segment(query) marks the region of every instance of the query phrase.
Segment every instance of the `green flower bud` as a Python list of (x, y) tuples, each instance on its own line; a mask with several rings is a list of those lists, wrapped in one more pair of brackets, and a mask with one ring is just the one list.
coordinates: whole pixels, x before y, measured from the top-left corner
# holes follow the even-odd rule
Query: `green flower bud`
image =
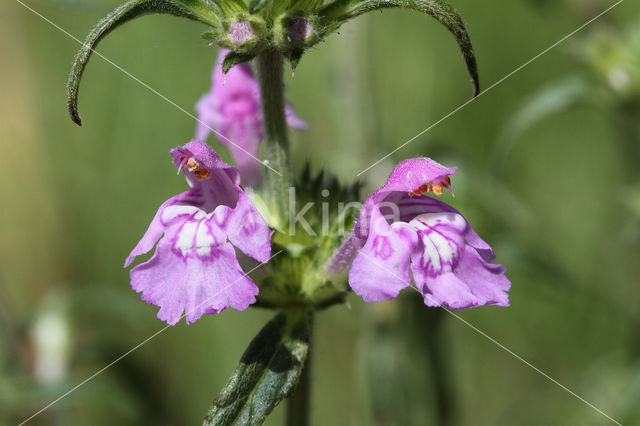
[(321, 173), (315, 177), (311, 176), (307, 167), (296, 185), (289, 190), (289, 212), (287, 221), (277, 228), (272, 238), (272, 252), (284, 252), (271, 260), (265, 267), (265, 277), (261, 280), (259, 301), (263, 306), (280, 307), (294, 305), (304, 305), (319, 308), (342, 302), (348, 290), (346, 277), (329, 276), (326, 270), (326, 266), (347, 235), (352, 231), (358, 211), (359, 185), (342, 187), (335, 178)]

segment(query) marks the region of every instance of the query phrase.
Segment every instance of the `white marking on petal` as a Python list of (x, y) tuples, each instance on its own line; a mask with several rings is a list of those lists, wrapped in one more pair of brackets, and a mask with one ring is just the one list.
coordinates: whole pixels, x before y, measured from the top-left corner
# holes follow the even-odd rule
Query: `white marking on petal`
[(161, 219), (163, 223), (169, 223), (177, 217), (183, 215), (191, 215), (195, 213), (200, 210), (199, 208), (194, 206), (188, 205), (173, 205), (165, 208), (162, 212)]
[(432, 274), (440, 274), (444, 272), (451, 271), (455, 264), (459, 255), (462, 251), (465, 243), (464, 238), (464, 232), (466, 228), (466, 222), (462, 216), (458, 214), (449, 212), (440, 212), (436, 213), (426, 213), (418, 216), (408, 223), (418, 230), (418, 234), (423, 244), (424, 250), (423, 254), (422, 267)]
[(198, 229), (199, 223), (198, 221), (190, 221), (185, 223), (181, 230), (179, 231), (177, 240), (175, 244), (175, 248), (180, 250), (183, 256), (186, 256), (190, 250), (194, 247), (195, 237)]
[(428, 236), (432, 244), (437, 248), (437, 252), (439, 256), (438, 264), (441, 258), (443, 262), (451, 264), (453, 259), (456, 247), (455, 243), (448, 240), (440, 234), (436, 232), (430, 232)]
[(425, 213), (417, 216), (409, 223), (416, 228), (422, 230), (429, 229), (441, 225), (450, 226), (462, 232), (466, 227), (466, 221), (461, 215), (451, 212), (447, 212), (439, 211), (441, 212), (429, 213)]
[(422, 234), (422, 240), (425, 250), (423, 254), (423, 259), (424, 265), (430, 265), (432, 270), (438, 271), (441, 269), (439, 249), (429, 237), (429, 234)]
[(201, 221), (197, 232), (195, 241), (198, 255), (203, 256), (208, 256), (211, 252), (211, 246), (215, 244), (216, 242), (214, 237), (211, 233), (205, 221)]

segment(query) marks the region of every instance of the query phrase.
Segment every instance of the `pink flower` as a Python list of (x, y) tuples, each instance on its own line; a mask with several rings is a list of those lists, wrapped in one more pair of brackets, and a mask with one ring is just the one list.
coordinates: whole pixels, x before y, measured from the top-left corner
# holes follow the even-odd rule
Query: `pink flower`
[(259, 288), (243, 271), (238, 262), (235, 248), (262, 263), (270, 259), (271, 247), (270, 241), (272, 232), (240, 186), (238, 170), (222, 162), (214, 150), (204, 143), (195, 141), (169, 151), (175, 165), (184, 172), (191, 189), (167, 200), (159, 209), (145, 234), (126, 260), (125, 267), (129, 266), (136, 257), (152, 250), (157, 243), (153, 256), (147, 261), (134, 267), (130, 272), (131, 284), (147, 303), (159, 306), (158, 318), (174, 326), (181, 318), (184, 311), (187, 323), (193, 323), (204, 314), (218, 314), (229, 306), (241, 312), (254, 302)]
[[(259, 159), (259, 149), (260, 143), (264, 136), (264, 127), (261, 109), (260, 90), (258, 82), (254, 79), (251, 67), (247, 64), (240, 64), (233, 67), (225, 76), (222, 71), (222, 63), (229, 50), (221, 49), (212, 76), (212, 86), (210, 92), (204, 95), (195, 107), (198, 113), (198, 122), (195, 136), (196, 140), (205, 141), (212, 129), (219, 133), (218, 140), (229, 149), (241, 174), (243, 185), (258, 185), (261, 181), (261, 163)], [(296, 116), (291, 106), (287, 103), (286, 110), (287, 123), (292, 127), (303, 130), (307, 128), (306, 123)]]
[(503, 266), (490, 263), (495, 257), (491, 247), (478, 236), (466, 220), (457, 210), (438, 200), (424, 195), (429, 192), (441, 194), (443, 188), (450, 188), (449, 176), (455, 174), (455, 168), (447, 168), (428, 158), (416, 158), (403, 161), (392, 172), (387, 182), (367, 199), (361, 212), (353, 234), (345, 243), (330, 264), (329, 269), (343, 268), (353, 259), (349, 274), (349, 283), (353, 290), (367, 302), (394, 299), (401, 290), (411, 284), (410, 270), (416, 287), (421, 292), (427, 305), (459, 309), (488, 305), (508, 306), (508, 293), (510, 282), (505, 275), (506, 270)]

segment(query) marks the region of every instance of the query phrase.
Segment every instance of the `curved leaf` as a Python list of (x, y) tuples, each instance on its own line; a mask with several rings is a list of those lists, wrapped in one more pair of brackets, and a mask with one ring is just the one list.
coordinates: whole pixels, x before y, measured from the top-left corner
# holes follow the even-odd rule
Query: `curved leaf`
[(69, 77), (67, 85), (67, 105), (71, 118), (76, 124), (81, 125), (81, 119), (79, 115), (77, 106), (79, 86), (84, 70), (98, 42), (117, 27), (135, 18), (148, 14), (169, 14), (194, 20), (213, 26), (217, 25), (216, 5), (206, 0), (132, 0), (115, 9), (92, 29), (75, 58)]
[(245, 425), (260, 425), (277, 405), (291, 394), (298, 382), (308, 353), (309, 337), (308, 315), (301, 310), (284, 314), (279, 314), (265, 326), (251, 342), (226, 386), (215, 399), (204, 421), (204, 426)]
[(225, 57), (223, 61), (222, 68), (223, 74), (226, 74), (230, 69), (236, 65), (243, 63), (251, 61), (255, 56), (255, 54), (251, 54), (239, 53), (233, 51), (228, 53)]
[(410, 9), (430, 15), (448, 28), (455, 38), (463, 54), (474, 89), (474, 97), (478, 95), (480, 91), (477, 64), (469, 36), (461, 18), (452, 6), (441, 0), (336, 0), (320, 10), (319, 15), (325, 27), (325, 34), (335, 31), (342, 23), (367, 12), (383, 8), (393, 8), (397, 7)]

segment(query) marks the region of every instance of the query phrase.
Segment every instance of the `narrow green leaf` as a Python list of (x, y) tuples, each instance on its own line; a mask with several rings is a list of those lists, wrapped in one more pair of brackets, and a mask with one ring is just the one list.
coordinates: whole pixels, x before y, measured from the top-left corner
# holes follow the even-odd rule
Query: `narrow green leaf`
[(223, 37), (223, 33), (219, 31), (208, 31), (202, 34), (201, 33), (201, 37), (211, 42), (216, 42), (222, 38)]
[(464, 57), (474, 88), (474, 96), (478, 95), (480, 91), (477, 63), (469, 36), (461, 18), (452, 6), (441, 0), (337, 0), (323, 7), (319, 14), (325, 28), (325, 35), (335, 30), (343, 23), (349, 20), (367, 12), (384, 8), (392, 8), (399, 7), (414, 10), (431, 16), (447, 27), (454, 37)]
[(220, 426), (236, 424), (247, 425), (261, 425), (269, 413), (284, 399), (288, 397), (298, 383), (308, 353), (309, 339), (308, 315), (302, 310), (290, 313), (279, 314), (267, 324), (251, 342), (226, 386), (215, 399), (204, 421), (205, 426)]
[(232, 51), (226, 55), (222, 65), (222, 70), (225, 75), (232, 67), (238, 64), (248, 62), (252, 60), (256, 56), (253, 54), (238, 53)]
[(67, 85), (67, 105), (71, 118), (76, 124), (81, 125), (81, 119), (78, 112), (78, 99), (79, 85), (86, 66), (96, 46), (106, 35), (119, 26), (135, 18), (148, 14), (169, 14), (194, 20), (213, 26), (217, 25), (218, 19), (215, 5), (207, 0), (132, 0), (115, 9), (92, 29), (75, 58), (69, 77)]

